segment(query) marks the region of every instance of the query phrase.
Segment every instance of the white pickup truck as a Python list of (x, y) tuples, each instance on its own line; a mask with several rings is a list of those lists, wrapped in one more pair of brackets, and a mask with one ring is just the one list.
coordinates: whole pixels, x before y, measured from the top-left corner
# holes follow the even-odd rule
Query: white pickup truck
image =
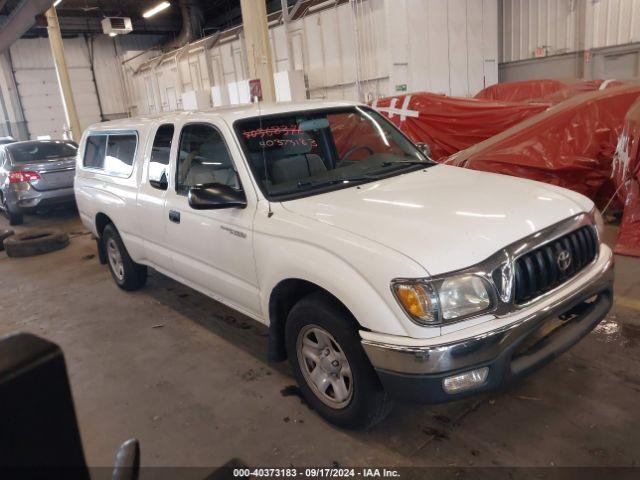
[(442, 402), (498, 388), (551, 360), (585, 336), (610, 310), (613, 294), (613, 255), (601, 239), (603, 222), (593, 203), (582, 195), (542, 183), (432, 163), (424, 146), (415, 146), (385, 118), (366, 106), (348, 102), (310, 102), (295, 104), (248, 106), (120, 120), (91, 126), (85, 131), (80, 145), (75, 182), (75, 195), (83, 223), (96, 235), (101, 261), (108, 264), (115, 282), (125, 291), (143, 287), (149, 266), (269, 326), (270, 361), (289, 360), (305, 399), (327, 420), (342, 427), (365, 428), (384, 418), (394, 398), (429, 403)]

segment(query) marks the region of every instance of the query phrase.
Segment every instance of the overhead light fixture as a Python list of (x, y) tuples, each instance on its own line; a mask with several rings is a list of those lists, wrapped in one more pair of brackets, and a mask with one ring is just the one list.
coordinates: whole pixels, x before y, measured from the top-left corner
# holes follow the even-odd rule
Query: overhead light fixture
[(110, 32), (109, 35), (110, 37), (114, 37), (118, 35), (116, 32)]
[(58, 6), (62, 1), (63, 0), (56, 0), (53, 5), (54, 8)]
[(171, 5), (169, 1), (165, 1), (160, 3), (152, 8), (144, 12), (143, 15), (144, 18), (149, 18), (162, 11), (166, 9)]

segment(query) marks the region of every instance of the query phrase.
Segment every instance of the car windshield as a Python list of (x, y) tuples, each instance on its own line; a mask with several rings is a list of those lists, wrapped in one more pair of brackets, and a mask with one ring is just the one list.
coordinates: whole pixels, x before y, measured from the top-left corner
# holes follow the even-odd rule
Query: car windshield
[(77, 153), (77, 147), (72, 143), (61, 141), (29, 141), (10, 144), (6, 147), (14, 163), (30, 163), (68, 157), (75, 157)]
[(305, 111), (240, 120), (235, 123), (236, 131), (247, 156), (252, 171), (265, 195), (270, 198), (297, 197), (358, 184), (377, 179), (403, 173), (434, 164), (388, 121), (375, 111), (364, 107), (345, 108)]

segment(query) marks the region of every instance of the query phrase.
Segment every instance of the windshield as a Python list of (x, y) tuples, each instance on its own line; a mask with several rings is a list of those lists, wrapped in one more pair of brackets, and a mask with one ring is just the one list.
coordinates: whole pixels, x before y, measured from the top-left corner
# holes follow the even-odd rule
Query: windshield
[(381, 115), (370, 109), (361, 107), (315, 110), (308, 112), (295, 112), (279, 115), (246, 119), (236, 122), (235, 127), (257, 182), (267, 197), (303, 196), (333, 188), (341, 188), (433, 165), (412, 143)]
[(62, 141), (29, 141), (10, 144), (6, 147), (9, 152), (14, 163), (32, 163), (67, 157), (75, 157), (77, 153), (77, 148), (74, 144)]

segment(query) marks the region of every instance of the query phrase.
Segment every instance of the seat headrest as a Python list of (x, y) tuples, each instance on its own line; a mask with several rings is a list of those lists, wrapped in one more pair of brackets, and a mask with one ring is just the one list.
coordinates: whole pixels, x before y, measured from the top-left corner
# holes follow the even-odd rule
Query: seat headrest
[(222, 157), (226, 158), (228, 155), (225, 144), (220, 140), (216, 141), (208, 141), (203, 143), (200, 148), (199, 151), (200, 156), (211, 158), (218, 158)]
[(312, 139), (308, 134), (301, 132), (300, 133), (290, 134), (285, 134), (280, 138), (287, 143), (280, 149), (280, 154), (288, 156), (309, 154), (312, 149)]

